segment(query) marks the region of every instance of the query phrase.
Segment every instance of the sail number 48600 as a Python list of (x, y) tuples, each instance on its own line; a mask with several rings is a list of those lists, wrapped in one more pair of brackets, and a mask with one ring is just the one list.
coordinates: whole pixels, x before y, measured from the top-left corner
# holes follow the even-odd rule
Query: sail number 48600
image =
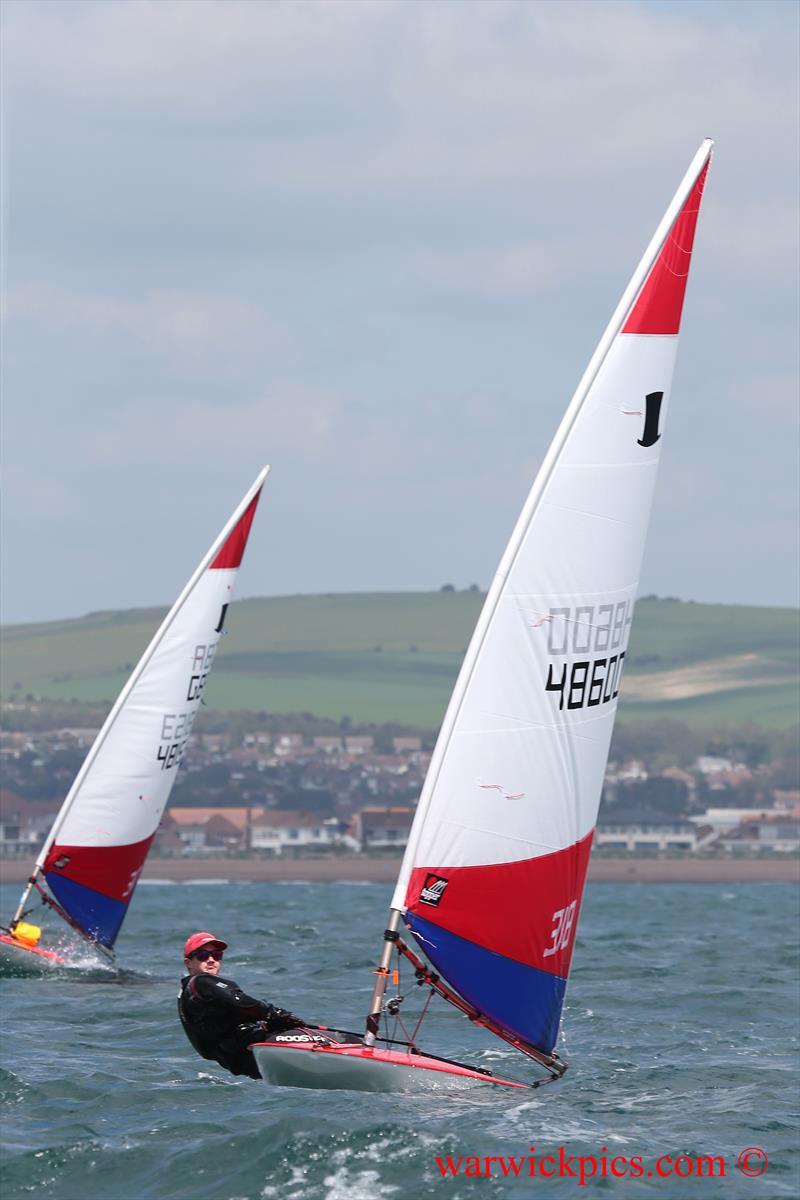
[(551, 932), (552, 941), (549, 947), (544, 950), (543, 956), (548, 957), (567, 948), (572, 935), (577, 904), (577, 900), (573, 900), (570, 904), (556, 911), (553, 915), (554, 926)]
[(619, 693), (623, 664), (626, 654), (625, 650), (621, 654), (589, 661), (573, 662), (570, 670), (565, 662), (558, 677), (554, 674), (552, 662), (549, 667), (545, 690), (559, 693), (559, 711), (563, 710), (565, 706), (570, 710), (606, 704), (616, 699)]

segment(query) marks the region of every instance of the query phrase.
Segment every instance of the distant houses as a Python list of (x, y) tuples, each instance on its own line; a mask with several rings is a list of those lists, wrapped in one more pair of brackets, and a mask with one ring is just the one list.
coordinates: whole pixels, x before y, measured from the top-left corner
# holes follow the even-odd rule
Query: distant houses
[(172, 807), (165, 812), (154, 839), (154, 852), (164, 854), (238, 853), (248, 847), (248, 831), (255, 817), (264, 811), (260, 808), (239, 807), (225, 808), (203, 807)]
[(313, 738), (312, 744), (315, 750), (319, 751), (327, 755), (333, 754), (340, 755), (343, 751), (343, 740), (341, 737), (327, 736), (319, 736)]
[(372, 754), (374, 747), (374, 738), (366, 736), (351, 736), (345, 738), (345, 750), (348, 755), (361, 755)]
[(407, 843), (415, 811), (413, 806), (368, 806), (359, 811), (356, 817), (357, 840), (363, 852), (394, 850), (404, 848)]
[(716, 835), (709, 827), (697, 825), (686, 819), (670, 819), (648, 813), (615, 813), (611, 816), (603, 817), (598, 823), (593, 844), (606, 850), (635, 854), (648, 853), (693, 853), (708, 846)]
[(279, 856), (296, 856), (304, 854), (336, 851), (357, 852), (361, 847), (348, 831), (347, 826), (335, 818), (321, 818), (317, 815), (305, 812), (271, 810), (253, 819), (249, 831), (249, 847), (251, 851)]
[(782, 854), (797, 854), (800, 850), (800, 805), (787, 812), (765, 812), (757, 816), (746, 817), (733, 829), (719, 839), (719, 847), (732, 854), (751, 854), (755, 852), (770, 852)]
[(35, 858), (46, 837), (55, 817), (56, 812), (51, 805), (24, 800), (8, 789), (0, 789), (0, 857), (24, 857)]
[[(152, 854), (168, 856), (399, 854), (406, 845), (432, 751), (418, 735), (368, 737), (335, 732), (308, 737), (290, 728), (282, 732), (200, 733), (190, 745), (168, 808), (156, 833)], [(660, 766), (638, 758), (608, 763), (603, 800), (594, 840), (596, 849), (603, 854), (783, 854), (800, 852), (800, 790), (772, 786), (767, 764), (750, 767), (720, 755), (702, 755), (690, 767)], [(47, 732), (0, 731), (0, 760), (8, 786), (0, 794), (0, 856), (33, 859), (42, 844), (95, 730), (71, 728)], [(52, 800), (39, 799), (40, 790)], [(786, 771), (775, 776), (785, 782)]]
[(272, 856), (295, 856), (306, 853), (333, 852), (358, 852), (361, 848), (345, 822), (335, 818), (325, 818), (314, 812), (252, 808), (172, 808), (165, 813), (155, 840), (154, 852), (168, 855), (262, 854)]

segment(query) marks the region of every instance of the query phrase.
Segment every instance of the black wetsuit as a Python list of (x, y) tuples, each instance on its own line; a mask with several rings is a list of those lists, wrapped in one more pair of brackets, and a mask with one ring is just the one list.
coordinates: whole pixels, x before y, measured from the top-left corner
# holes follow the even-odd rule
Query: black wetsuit
[(303, 1025), (302, 1021), (288, 1012), (244, 994), (233, 980), (202, 974), (183, 977), (178, 1002), (178, 1013), (184, 1029), (193, 1047), (203, 1058), (217, 1062), (233, 1074), (261, 1078), (253, 1057), (247, 1048), (248, 1044), (263, 1039), (268, 1035)]

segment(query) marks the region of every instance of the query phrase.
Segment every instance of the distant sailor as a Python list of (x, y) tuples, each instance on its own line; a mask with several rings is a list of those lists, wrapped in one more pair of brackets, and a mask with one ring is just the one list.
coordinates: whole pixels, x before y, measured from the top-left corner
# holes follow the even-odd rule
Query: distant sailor
[(244, 994), (234, 981), (219, 976), (220, 964), (228, 944), (207, 932), (198, 932), (188, 938), (184, 947), (184, 960), (188, 974), (182, 979), (178, 1002), (178, 1013), (189, 1041), (203, 1058), (217, 1062), (233, 1074), (261, 1078), (247, 1045), (266, 1038), (270, 1035), (304, 1025), (303, 1021), (286, 1011)]

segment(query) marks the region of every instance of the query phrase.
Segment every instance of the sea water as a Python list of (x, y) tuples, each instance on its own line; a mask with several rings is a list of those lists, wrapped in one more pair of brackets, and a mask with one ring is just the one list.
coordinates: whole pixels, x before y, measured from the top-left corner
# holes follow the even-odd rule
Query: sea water
[[(275, 1088), (232, 1076), (195, 1056), (178, 1023), (175, 1004), (185, 936), (207, 928), (230, 943), (223, 972), (249, 991), (311, 1020), (360, 1030), (367, 1009), (391, 891), (386, 885), (298, 884), (140, 885), (118, 943), (119, 970), (81, 968), (43, 978), (1, 980), (2, 1016), (2, 1198), (49, 1200), (332, 1200), (563, 1196), (755, 1198), (798, 1196), (798, 890), (790, 885), (682, 885), (594, 884), (587, 889), (558, 1051), (571, 1065), (563, 1081), (529, 1093), (483, 1087), (468, 1093), (367, 1094)], [(424, 1048), (525, 1080), (537, 1074), (522, 1057), (435, 999), (418, 1038)], [(412, 1029), (426, 995), (406, 973), (401, 983), (405, 1028)], [(18, 888), (2, 888), (3, 912), (12, 912)]]

